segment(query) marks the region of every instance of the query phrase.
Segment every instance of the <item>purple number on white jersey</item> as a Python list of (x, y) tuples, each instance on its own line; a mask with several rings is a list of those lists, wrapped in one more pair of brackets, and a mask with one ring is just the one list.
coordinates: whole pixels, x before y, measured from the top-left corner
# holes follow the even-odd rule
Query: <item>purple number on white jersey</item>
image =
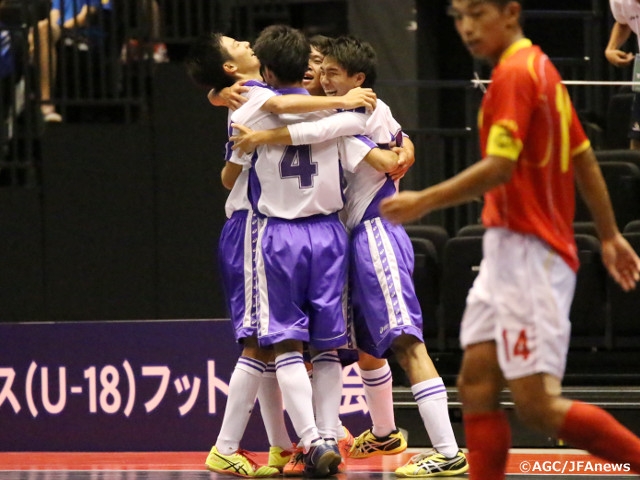
[(311, 154), (311, 149), (310, 145), (301, 145), (299, 146), (287, 146), (283, 155), (280, 161), (280, 172), (281, 178), (293, 178), (297, 177), (299, 181), (299, 188), (303, 189), (313, 187), (313, 179), (318, 173), (317, 163), (312, 161)]

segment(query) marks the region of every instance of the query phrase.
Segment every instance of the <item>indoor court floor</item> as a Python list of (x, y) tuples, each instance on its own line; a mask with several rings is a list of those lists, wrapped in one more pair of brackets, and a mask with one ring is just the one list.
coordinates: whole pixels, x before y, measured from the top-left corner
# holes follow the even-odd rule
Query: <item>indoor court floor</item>
[[(221, 475), (207, 471), (203, 465), (207, 452), (88, 452), (84, 453), (60, 452), (0, 452), (0, 480), (210, 480), (239, 478), (228, 475)], [(550, 449), (513, 449), (508, 460), (508, 478), (525, 480), (566, 477), (574, 479), (611, 479), (627, 476), (638, 477), (621, 471), (625, 466), (610, 465), (579, 450)], [(347, 471), (336, 476), (337, 480), (395, 479), (394, 470), (421, 450), (410, 449), (399, 455), (351, 461), (347, 463)], [(254, 459), (259, 463), (264, 463), (267, 457), (266, 453), (256, 453)], [(469, 477), (465, 475), (458, 477), (445, 477), (452, 479)]]

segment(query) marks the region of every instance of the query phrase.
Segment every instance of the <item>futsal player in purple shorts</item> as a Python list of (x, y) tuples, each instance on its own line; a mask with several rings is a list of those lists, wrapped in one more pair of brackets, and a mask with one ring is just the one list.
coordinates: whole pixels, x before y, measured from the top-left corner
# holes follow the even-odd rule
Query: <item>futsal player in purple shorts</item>
[[(410, 379), (414, 396), (434, 450), (414, 457), (405, 465), (395, 471), (401, 477), (420, 477), (461, 474), (468, 470), (468, 464), (455, 439), (448, 414), (446, 389), (425, 348), (422, 333), (422, 316), (412, 280), (413, 262), (413, 249), (404, 228), (381, 219), (378, 211), (379, 201), (395, 193), (397, 188), (393, 178), (365, 163), (357, 164), (345, 169), (346, 187), (346, 204), (343, 217), (351, 234), (350, 283), (358, 348), (365, 353), (360, 360), (364, 386), (391, 385), (391, 377), (384, 359), (393, 352)], [(254, 132), (237, 141), (240, 148), (252, 148), (252, 143), (311, 143), (340, 134), (366, 133), (376, 143), (388, 143), (395, 139), (401, 141), (400, 126), (380, 99), (372, 115), (361, 112), (343, 112), (315, 123), (293, 125), (270, 132)], [(352, 37), (341, 37), (333, 41), (326, 52), (322, 67), (322, 85), (327, 95), (338, 95), (360, 85), (370, 88), (375, 80), (376, 56), (371, 46)], [(352, 452), (354, 457), (361, 458), (401, 447), (391, 411), (386, 419), (372, 419), (375, 427), (356, 438)], [(342, 164), (349, 164), (353, 158), (345, 157)], [(381, 395), (382, 390), (369, 389)], [(377, 401), (368, 397), (369, 404)], [(383, 424), (388, 429), (380, 432)]]
[[(276, 354), (276, 373), (283, 395), (285, 406), (299, 437), (305, 465), (304, 475), (325, 476), (335, 473), (341, 460), (335, 439), (335, 433), (342, 393), (342, 368), (335, 349), (345, 344), (347, 339), (342, 300), (347, 272), (347, 234), (336, 213), (343, 208), (341, 185), (340, 148), (350, 148), (334, 140), (311, 146), (285, 147), (260, 147), (249, 159), (251, 164), (249, 190), (253, 208), (265, 217), (258, 245), (258, 281), (260, 293), (259, 342), (262, 347), (273, 347)], [(309, 44), (300, 32), (285, 26), (273, 26), (266, 28), (254, 45), (254, 50), (261, 63), (264, 80), (281, 94), (308, 93), (302, 87), (302, 80), (308, 64)], [(232, 120), (260, 128), (269, 128), (320, 116), (312, 115), (285, 117), (265, 113), (260, 107), (266, 96), (275, 92), (266, 90), (264, 96), (252, 98), (232, 115)], [(311, 385), (302, 356), (303, 343), (308, 343), (313, 353), (312, 357), (316, 410), (314, 415)], [(354, 140), (353, 144), (364, 157), (371, 149)]]
[[(230, 162), (231, 148), (227, 145), (222, 181), (231, 191), (224, 207), (228, 218), (221, 234), (218, 254), (225, 293), (236, 340), (244, 346), (231, 378), (227, 403), (219, 436), (206, 461), (207, 468), (217, 472), (252, 477), (266, 477), (278, 474), (290, 457), (291, 442), (285, 427), (280, 393), (275, 376), (272, 351), (259, 348), (257, 338), (257, 281), (255, 273), (255, 250), (260, 221), (252, 209), (247, 196), (248, 169)], [(260, 63), (248, 44), (220, 34), (209, 34), (195, 42), (186, 63), (188, 73), (198, 85), (219, 91), (239, 80), (245, 84), (243, 94), (248, 98), (258, 96), (265, 91), (266, 85), (261, 82)], [(238, 447), (255, 401), (256, 393), (260, 399), (261, 411), (271, 446), (269, 452), (269, 466), (258, 466)], [(337, 106), (332, 99), (312, 99), (307, 96), (291, 95), (287, 97), (269, 95), (261, 108), (267, 112), (288, 110), (303, 111)], [(368, 105), (375, 100), (375, 95), (363, 92), (337, 101), (344, 106)]]

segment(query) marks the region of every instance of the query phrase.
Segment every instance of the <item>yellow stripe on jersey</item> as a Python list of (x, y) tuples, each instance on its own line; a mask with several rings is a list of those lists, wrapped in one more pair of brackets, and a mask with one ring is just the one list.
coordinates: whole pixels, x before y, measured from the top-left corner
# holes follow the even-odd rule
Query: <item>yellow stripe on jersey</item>
[(487, 142), (486, 151), (486, 156), (497, 156), (509, 159), (516, 162), (522, 150), (522, 142), (514, 137), (509, 129), (499, 123), (491, 126)]
[(591, 147), (590, 141), (587, 139), (577, 147), (572, 150), (571, 152), (571, 156), (574, 157), (584, 152), (589, 148)]
[(535, 63), (536, 57), (535, 53), (531, 53), (527, 59), (527, 67), (530, 74), (536, 84), (538, 81), (538, 76), (535, 69)]

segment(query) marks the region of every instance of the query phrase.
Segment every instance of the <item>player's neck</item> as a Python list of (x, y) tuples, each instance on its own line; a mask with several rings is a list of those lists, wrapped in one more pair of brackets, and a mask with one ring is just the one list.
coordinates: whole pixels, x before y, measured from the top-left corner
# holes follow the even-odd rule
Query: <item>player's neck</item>
[(290, 83), (278, 82), (274, 82), (271, 86), (276, 89), (278, 90), (285, 89), (304, 88), (301, 81), (299, 82)]
[(255, 70), (257, 71), (253, 71), (245, 73), (239, 74), (237, 75), (237, 79), (240, 81), (257, 80), (261, 81), (263, 80), (261, 75), (260, 74), (259, 70)]
[(504, 48), (497, 52), (495, 56), (490, 57), (488, 60), (492, 67), (497, 65), (500, 61), (504, 55), (510, 48), (514, 44), (520, 40), (525, 38), (522, 30), (516, 31), (506, 39), (504, 44)]

